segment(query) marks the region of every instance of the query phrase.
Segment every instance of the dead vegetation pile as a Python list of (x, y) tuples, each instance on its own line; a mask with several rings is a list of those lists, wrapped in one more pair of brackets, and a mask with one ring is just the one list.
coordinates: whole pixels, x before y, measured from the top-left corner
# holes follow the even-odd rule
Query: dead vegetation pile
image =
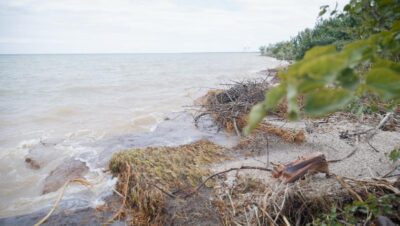
[[(381, 179), (360, 180), (345, 178), (331, 174), (329, 178), (323, 178), (317, 175), (306, 174), (303, 178), (292, 183), (286, 183), (269, 180), (251, 178), (240, 173), (244, 170), (261, 170), (269, 173), (270, 169), (259, 167), (244, 166), (213, 173), (209, 169), (209, 164), (229, 159), (228, 150), (207, 141), (200, 141), (192, 144), (175, 147), (167, 147), (135, 149), (115, 154), (110, 163), (110, 169), (119, 180), (116, 192), (123, 198), (121, 208), (111, 219), (124, 218), (132, 225), (250, 225), (319, 225), (333, 219), (328, 224), (337, 223), (343, 224), (370, 223), (381, 215), (388, 217), (394, 222), (400, 223), (400, 186), (398, 182)], [(236, 172), (233, 177), (227, 174)], [(334, 215), (330, 215), (334, 209)], [(266, 177), (272, 176), (267, 173)]]
[(245, 170), (253, 170), (263, 172), (267, 172), (266, 177), (272, 177), (269, 173), (272, 169), (252, 166), (243, 166), (218, 172), (210, 172), (210, 164), (230, 159), (232, 153), (226, 149), (207, 141), (199, 141), (194, 143), (177, 147), (152, 147), (140, 149), (134, 149), (114, 154), (109, 166), (113, 174), (119, 178), (116, 191), (122, 198), (122, 205), (111, 220), (124, 217), (130, 225), (288, 225), (353, 224), (361, 223), (370, 224), (381, 216), (389, 217), (395, 223), (400, 223), (400, 182), (381, 179), (361, 180), (341, 177), (330, 173), (328, 178), (324, 178), (317, 175), (308, 174), (293, 183), (283, 183), (276, 179), (256, 179), (241, 173)]
[[(272, 87), (270, 82), (267, 79), (250, 80), (242, 82), (237, 82), (233, 84), (229, 84), (227, 89), (223, 90), (211, 90), (203, 97), (197, 101), (197, 104), (200, 108), (196, 117), (195, 118), (195, 124), (203, 116), (210, 115), (219, 127), (229, 132), (234, 132), (238, 135), (240, 135), (242, 130), (247, 124), (247, 116), (253, 106), (258, 103), (263, 101), (267, 90)], [(267, 123), (261, 123), (259, 127), (256, 129), (257, 133), (262, 133), (271, 134), (283, 138), (285, 141), (293, 143), (302, 143), (305, 139), (304, 132), (302, 131), (287, 130)], [(281, 103), (271, 114), (283, 118), (286, 116), (287, 107), (285, 103)]]
[(263, 150), (262, 146), (266, 146), (268, 141), (268, 136), (273, 135), (279, 137), (285, 141), (285, 142), (292, 143), (300, 144), (306, 141), (305, 132), (302, 130), (287, 129), (264, 122), (259, 125), (252, 134), (246, 137), (243, 137), (236, 146), (235, 149), (248, 149)]
[(207, 141), (199, 141), (194, 143), (177, 147), (150, 147), (142, 149), (134, 149), (117, 153), (112, 158), (109, 165), (111, 172), (118, 177), (117, 191), (123, 198), (122, 209), (116, 214), (115, 218), (126, 215), (129, 222), (133, 225), (163, 225), (170, 220), (171, 216), (167, 212), (166, 206), (168, 199), (175, 199), (178, 197), (183, 197), (191, 193), (196, 185), (201, 183), (205, 176), (210, 174), (209, 170), (204, 167), (207, 164), (214, 163), (220, 161), (227, 160), (227, 150), (217, 145)]
[(242, 128), (246, 126), (246, 118), (252, 107), (259, 102), (264, 101), (265, 92), (270, 87), (270, 83), (266, 80), (248, 80), (250, 81), (239, 82), (229, 85), (229, 88), (225, 90), (213, 90), (208, 92), (200, 103), (201, 109), (198, 115), (195, 119), (196, 123), (203, 115), (211, 115), (219, 127), (225, 129), (229, 132), (235, 132), (239, 134)]
[(214, 204), (221, 215), (222, 225), (363, 225), (371, 225), (375, 220), (375, 226), (377, 220), (383, 217), (391, 219), (395, 223), (400, 223), (400, 200), (399, 185), (393, 182), (381, 179), (373, 180), (357, 180), (338, 177), (332, 174), (333, 178), (318, 182), (308, 176), (304, 179), (291, 184), (278, 183), (265, 185), (262, 181), (246, 177), (236, 177), (237, 181), (233, 186), (222, 182), (217, 191)]

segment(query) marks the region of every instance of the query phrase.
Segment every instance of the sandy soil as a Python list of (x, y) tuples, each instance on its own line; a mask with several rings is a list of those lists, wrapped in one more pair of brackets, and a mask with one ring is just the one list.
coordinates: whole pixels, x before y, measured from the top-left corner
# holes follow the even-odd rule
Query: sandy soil
[[(300, 156), (306, 155), (315, 152), (322, 152), (328, 161), (344, 158), (355, 150), (355, 153), (350, 157), (339, 162), (329, 164), (329, 169), (331, 173), (342, 176), (353, 178), (362, 178), (381, 177), (391, 170), (393, 166), (387, 155), (391, 151), (395, 148), (400, 146), (400, 131), (386, 131), (378, 130), (374, 136), (370, 138), (370, 133), (357, 136), (352, 136), (348, 138), (341, 138), (340, 134), (344, 134), (346, 131), (350, 134), (373, 128), (379, 123), (379, 118), (362, 121), (358, 120), (351, 120), (344, 116), (339, 115), (335, 115), (323, 120), (306, 121), (298, 122), (287, 122), (282, 120), (271, 118), (267, 121), (272, 124), (288, 129), (302, 129), (306, 131), (306, 141), (302, 144), (293, 144), (285, 142), (281, 138), (269, 135), (268, 137), (258, 137), (256, 143), (242, 150), (248, 152), (249, 157), (239, 157), (232, 161), (225, 162), (214, 166), (213, 170), (217, 172), (235, 167), (245, 166), (273, 166), (267, 162), (278, 163), (287, 163), (294, 160)], [(273, 183), (278, 181), (276, 179), (272, 179), (269, 172), (258, 171), (254, 170), (243, 170), (239, 173), (262, 179), (268, 183)], [(325, 180), (325, 176), (322, 174), (313, 176), (316, 181)], [(229, 174), (228, 180), (233, 180), (237, 172), (234, 171)]]

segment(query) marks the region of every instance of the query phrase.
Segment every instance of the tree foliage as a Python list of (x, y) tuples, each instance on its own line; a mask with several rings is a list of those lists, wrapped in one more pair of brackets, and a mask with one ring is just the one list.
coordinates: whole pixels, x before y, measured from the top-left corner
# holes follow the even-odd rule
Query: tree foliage
[(267, 55), (275, 57), (279, 59), (288, 60), (298, 60), (302, 59), (306, 51), (315, 46), (334, 44), (339, 50), (347, 43), (355, 40), (364, 39), (375, 33), (390, 29), (392, 24), (398, 17), (398, 12), (393, 8), (398, 8), (399, 1), (393, 0), (376, 1), (368, 0), (362, 0), (354, 1), (354, 0), (345, 6), (341, 13), (336, 8), (332, 10), (328, 19), (322, 19), (322, 16), (328, 12), (329, 6), (321, 6), (320, 18), (313, 29), (306, 29), (300, 32), (289, 40), (276, 43), (261, 47), (259, 52), (263, 55)]
[(353, 27), (359, 26), (357, 22), (348, 16), (337, 16), (324, 20), (320, 20), (313, 29), (306, 29), (300, 32), (288, 41), (284, 41), (269, 45), (260, 47), (260, 54), (271, 56), (283, 60), (298, 60), (304, 57), (305, 52), (315, 46), (333, 44), (340, 48), (347, 42), (356, 39), (356, 35), (351, 32)]
[[(285, 71), (281, 71), (278, 75), (281, 80), (280, 84), (267, 92), (265, 101), (255, 106), (250, 114), (249, 124), (246, 128), (246, 132), (252, 130), (266, 116), (266, 112), (275, 108), (282, 100), (287, 99), (289, 119), (298, 119), (302, 113), (309, 116), (321, 116), (341, 109), (348, 105), (353, 99), (370, 93), (395, 106), (400, 102), (400, 0), (351, 0), (344, 8), (342, 13), (334, 13), (334, 18), (346, 18), (360, 25), (347, 30), (346, 34), (355, 38), (351, 41), (346, 41), (339, 49), (337, 43), (328, 45), (318, 45), (305, 52), (304, 57), (292, 65)], [(300, 112), (298, 96), (304, 97), (304, 112)], [(326, 7), (320, 12), (323, 14)], [(343, 41), (342, 38), (334, 41)]]

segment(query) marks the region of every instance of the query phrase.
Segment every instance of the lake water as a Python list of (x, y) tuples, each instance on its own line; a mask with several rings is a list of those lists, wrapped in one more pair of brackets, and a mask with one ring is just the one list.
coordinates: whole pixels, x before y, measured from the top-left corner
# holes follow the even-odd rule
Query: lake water
[[(185, 53), (183, 54), (111, 54), (65, 55), (0, 55), (0, 216), (9, 216), (24, 213), (54, 199), (57, 194), (40, 195), (44, 178), (67, 156), (74, 156), (86, 151), (91, 151), (95, 156), (96, 150), (88, 150), (80, 144), (128, 134), (140, 133), (152, 130), (168, 113), (182, 111), (186, 105), (191, 105), (193, 100), (206, 93), (208, 89), (219, 87), (221, 83), (228, 83), (233, 80), (250, 78), (261, 76), (256, 72), (284, 64), (274, 59), (260, 56), (256, 53)], [(26, 154), (43, 140), (60, 144), (47, 153), (45, 149), (42, 154), (46, 162), (39, 171), (30, 169), (24, 161)], [(97, 180), (96, 175), (87, 179)]]

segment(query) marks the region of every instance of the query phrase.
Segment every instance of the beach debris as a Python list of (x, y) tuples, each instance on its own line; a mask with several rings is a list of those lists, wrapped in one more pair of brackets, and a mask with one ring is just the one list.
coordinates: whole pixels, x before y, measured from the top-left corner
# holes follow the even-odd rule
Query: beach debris
[[(201, 140), (193, 143), (176, 147), (150, 147), (139, 149), (131, 149), (114, 154), (110, 162), (109, 167), (114, 176), (119, 178), (116, 189), (123, 196), (123, 205), (109, 221), (110, 223), (125, 213), (132, 213), (128, 221), (132, 225), (168, 225), (179, 215), (190, 216), (200, 213), (191, 211), (187, 212), (183, 210), (179, 213), (175, 212), (182, 205), (181, 201), (190, 194), (194, 194), (195, 188), (200, 185), (208, 187), (214, 181), (206, 181), (207, 183), (201, 184), (204, 178), (208, 176), (211, 172), (207, 165), (229, 159), (228, 153), (228, 149), (205, 140)], [(195, 198), (196, 195), (191, 195), (190, 198)]]
[[(268, 76), (264, 79), (249, 80), (232, 84), (227, 84), (228, 88), (226, 89), (217, 89), (211, 90), (204, 96), (195, 101), (196, 106), (201, 107), (197, 110), (197, 114), (195, 117), (195, 124), (198, 125), (199, 120), (206, 115), (210, 115), (218, 126), (219, 128), (231, 133), (236, 133), (236, 135), (241, 136), (242, 130), (247, 124), (247, 120), (248, 114), (254, 105), (264, 100), (266, 91), (273, 86), (270, 78), (276, 77), (276, 71), (272, 70), (267, 72)], [(305, 141), (304, 130), (297, 131), (293, 130), (289, 130), (266, 123), (261, 123), (256, 132), (263, 132), (281, 137), (287, 142), (296, 143), (301, 143)], [(281, 118), (284, 118), (287, 112), (286, 104), (282, 103), (272, 112), (269, 113), (275, 115)]]
[(247, 115), (254, 105), (264, 100), (265, 96), (265, 92), (272, 86), (267, 78), (274, 75), (270, 74), (264, 79), (256, 79), (239, 82), (235, 82), (232, 84), (224, 84), (229, 88), (225, 89), (219, 89), (211, 90), (203, 97), (195, 101), (195, 105), (199, 107), (197, 115), (195, 118), (195, 123), (197, 124), (200, 118), (206, 115), (211, 115), (219, 127), (229, 132), (234, 132), (240, 136), (242, 128), (246, 126), (247, 120)]
[(325, 157), (325, 155), (319, 152), (317, 152), (306, 156), (303, 156), (287, 164), (280, 164), (275, 167), (272, 176), (275, 178), (279, 178), (286, 183), (291, 183), (301, 178), (309, 173), (318, 173), (316, 172), (324, 173), (327, 175), (329, 175), (328, 163)]
[[(299, 180), (289, 184), (272, 184), (247, 176), (238, 176), (237, 181), (231, 188), (223, 183), (215, 185), (218, 189), (213, 204), (225, 225), (347, 225), (382, 225), (392, 225), (383, 223), (389, 223), (388, 219), (396, 225), (400, 222), (398, 189), (394, 187), (392, 181), (380, 179), (370, 179), (360, 180), (342, 177), (342, 183), (332, 177), (328, 179), (315, 181), (306, 176), (304, 180)], [(332, 222), (339, 222), (342, 224), (332, 224)], [(342, 188), (345, 183), (346, 189)]]
[(256, 133), (265, 133), (274, 135), (280, 137), (287, 142), (291, 143), (295, 143), (299, 144), (304, 142), (306, 139), (304, 132), (304, 130), (285, 129), (280, 126), (276, 126), (268, 123), (262, 123), (255, 129)]

